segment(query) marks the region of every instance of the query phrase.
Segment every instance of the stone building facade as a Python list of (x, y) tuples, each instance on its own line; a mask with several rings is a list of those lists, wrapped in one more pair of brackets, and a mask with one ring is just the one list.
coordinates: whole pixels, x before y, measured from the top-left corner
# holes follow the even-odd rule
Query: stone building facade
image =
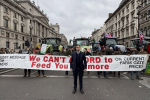
[(104, 23), (103, 27), (102, 27), (99, 29), (94, 29), (94, 30), (91, 35), (92, 35), (91, 40), (95, 39), (95, 42), (99, 42), (100, 39), (102, 34), (106, 31), (105, 29), (105, 25)]
[(61, 39), (61, 45), (64, 46), (68, 46), (68, 41), (65, 35), (64, 34), (60, 34), (59, 36)]
[(122, 1), (117, 9), (111, 14), (109, 14), (109, 18), (105, 21), (106, 27), (106, 32), (109, 33), (113, 34), (113, 36), (118, 37), (119, 42), (122, 44), (127, 45), (125, 46), (130, 46), (130, 39), (136, 37), (137, 37), (138, 33), (137, 35), (138, 23), (138, 19), (136, 19), (134, 18), (138, 16), (137, 13), (138, 11), (137, 6), (141, 4), (140, 3), (139, 0), (122, 0)]
[(140, 0), (141, 5), (140, 12), (140, 29), (143, 33), (144, 37), (150, 37), (150, 0)]
[(0, 48), (3, 48), (18, 49), (19, 46), (21, 50), (22, 49), (25, 49), (25, 40), (27, 40), (31, 41), (31, 42), (33, 49), (36, 45), (41, 43), (41, 39), (47, 37), (54, 37), (58, 34), (55, 30), (54, 28), (49, 25), (49, 20), (46, 14), (45, 15), (43, 10), (40, 10), (40, 7), (35, 5), (35, 2), (31, 2), (30, 0), (0, 0)]

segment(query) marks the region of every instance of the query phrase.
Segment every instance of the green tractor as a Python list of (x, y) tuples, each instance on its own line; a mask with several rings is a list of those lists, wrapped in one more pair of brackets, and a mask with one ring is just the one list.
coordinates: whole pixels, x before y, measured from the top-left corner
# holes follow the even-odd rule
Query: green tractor
[(44, 38), (42, 41), (42, 46), (44, 44), (48, 45), (47, 46), (44, 51), (44, 52), (41, 51), (42, 54), (47, 54), (56, 55), (60, 55), (60, 50), (61, 52), (62, 46), (59, 44), (61, 43), (61, 39), (59, 38)]
[(92, 53), (92, 45), (91, 47), (89, 38), (74, 38), (73, 41), (73, 46), (75, 50), (76, 48), (75, 47), (76, 45), (80, 45), (81, 49), (82, 52), (84, 48), (87, 48), (88, 51)]

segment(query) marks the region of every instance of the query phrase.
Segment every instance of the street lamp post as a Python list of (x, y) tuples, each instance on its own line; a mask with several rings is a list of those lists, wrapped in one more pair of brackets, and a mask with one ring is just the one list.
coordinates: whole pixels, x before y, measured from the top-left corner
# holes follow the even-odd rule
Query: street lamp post
[[(140, 3), (137, 7), (138, 11), (137, 16), (138, 14), (138, 17), (134, 17), (134, 19), (138, 19), (138, 32), (140, 29), (140, 10), (141, 6)], [(139, 33), (137, 37), (139, 38)]]
[[(140, 29), (140, 12), (139, 10), (137, 16), (138, 14), (138, 32)], [(138, 37), (139, 39), (139, 35), (138, 33)]]
[(32, 29), (31, 27), (30, 29), (30, 47), (32, 47), (31, 44), (32, 41), (31, 41)]

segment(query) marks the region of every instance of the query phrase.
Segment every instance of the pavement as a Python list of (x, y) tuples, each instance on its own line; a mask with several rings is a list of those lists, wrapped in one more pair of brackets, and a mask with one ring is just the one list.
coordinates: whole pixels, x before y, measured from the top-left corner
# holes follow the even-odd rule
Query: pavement
[(72, 72), (69, 72), (69, 75), (67, 79), (65, 76), (65, 72), (61, 71), (45, 71), (47, 77), (45, 77), (41, 76), (37, 78), (36, 75), (37, 75), (37, 71), (32, 69), (32, 73), (31, 77), (29, 77), (23, 78), (23, 70), (21, 69), (16, 69), (16, 70), (9, 72), (0, 75), (0, 100), (150, 100), (150, 86), (149, 88), (150, 82), (150, 76), (145, 75), (141, 73), (141, 77), (145, 80), (140, 81), (135, 79), (136, 80), (130, 80), (130, 73), (126, 72), (122, 72), (121, 74), (121, 78), (113, 77), (112, 76), (112, 75), (107, 74), (109, 77), (109, 79), (105, 79), (102, 74), (100, 79), (99, 79), (96, 72), (92, 72), (90, 73), (92, 77), (90, 78), (87, 77), (87, 72), (85, 72), (83, 81), (83, 85), (85, 94), (81, 94), (78, 87), (77, 93), (76, 94), (72, 94), (73, 86), (73, 81)]

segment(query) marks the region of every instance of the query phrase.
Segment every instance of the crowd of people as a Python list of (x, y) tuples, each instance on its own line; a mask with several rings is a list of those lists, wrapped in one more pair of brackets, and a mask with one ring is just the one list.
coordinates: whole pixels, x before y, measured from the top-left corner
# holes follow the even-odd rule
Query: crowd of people
[(14, 52), (14, 50), (12, 49), (8, 50), (10, 49), (5, 48), (1, 48), (0, 50), (0, 54), (13, 54)]
[[(98, 51), (96, 55), (93, 56), (97, 56), (112, 55), (123, 55), (125, 54), (121, 52), (120, 48), (119, 48), (115, 51), (113, 51), (113, 48), (108, 46), (107, 45), (105, 49), (105, 47), (101, 47), (101, 50)], [(73, 47), (69, 47), (65, 52), (64, 47), (60, 52), (60, 56), (68, 56), (70, 57), (74, 51), (74, 48)], [(147, 54), (147, 53), (142, 47), (140, 51), (135, 50), (137, 49), (130, 50), (130, 51), (126, 53), (126, 55), (131, 56), (129, 55), (142, 54)], [(0, 50), (0, 54), (14, 54), (14, 50), (13, 49), (1, 48)], [(36, 54), (40, 55), (40, 50), (39, 48), (31, 49), (32, 48), (27, 48), (26, 51), (28, 51), (27, 55), (28, 54)], [(103, 74), (104, 76), (104, 78), (109, 79), (107, 75), (107, 72), (101, 72), (99, 71), (97, 72), (98, 78), (100, 78), (100, 74)], [(30, 69), (25, 69), (24, 72), (24, 76), (22, 77), (27, 77), (27, 71), (28, 73), (28, 77), (30, 77), (31, 71)], [(84, 52), (86, 56), (91, 56), (92, 54), (86, 49), (88, 48), (84, 48)], [(41, 75), (40, 72), (42, 72), (43, 76), (46, 77), (44, 70), (38, 70), (38, 75), (35, 77), (39, 77)], [(116, 75), (116, 73), (118, 74), (118, 78), (120, 78), (120, 72), (113, 72), (109, 72), (110, 75), (111, 73), (114, 78)], [(136, 79), (143, 80), (140, 77), (140, 73), (138, 70), (136, 73)], [(131, 80), (134, 80), (134, 73), (133, 71), (129, 72), (131, 73)], [(24, 52), (23, 52), (24, 50), (19, 50), (18, 54), (19, 53), (20, 54), (24, 54)], [(90, 79), (91, 75), (90, 77), (90, 73), (88, 70), (87, 75)], [(65, 72), (66, 77), (68, 77), (68, 71)], [(142, 71), (145, 72), (145, 70)]]

